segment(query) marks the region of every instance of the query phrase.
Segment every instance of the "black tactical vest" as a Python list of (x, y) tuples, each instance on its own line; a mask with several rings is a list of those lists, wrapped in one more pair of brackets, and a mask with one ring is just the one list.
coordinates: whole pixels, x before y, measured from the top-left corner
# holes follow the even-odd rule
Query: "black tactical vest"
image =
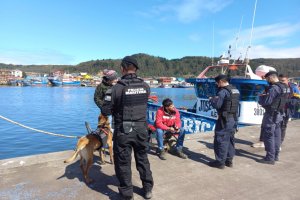
[(274, 99), (272, 103), (266, 110), (272, 112), (283, 112), (288, 101), (288, 100), (290, 93), (290, 89), (286, 84), (279, 82), (277, 82), (273, 84), (276, 85), (280, 88), (280, 90), (281, 92), (279, 96)]
[(226, 89), (230, 94), (230, 96), (229, 97), (225, 97), (223, 104), (219, 112), (223, 113), (232, 114), (236, 114), (238, 112), (239, 102), (240, 95), (239, 90), (234, 87), (235, 86), (229, 85), (227, 86), (222, 88), (222, 89)]
[(149, 95), (146, 84), (142, 79), (137, 78), (133, 79), (125, 79), (118, 82), (124, 85), (124, 87), (122, 91), (122, 101), (121, 106), (122, 104), (120, 115), (121, 113), (123, 123), (123, 127), (126, 133), (126, 127), (131, 126), (129, 127), (134, 126), (133, 122), (146, 122), (146, 115), (148, 96)]

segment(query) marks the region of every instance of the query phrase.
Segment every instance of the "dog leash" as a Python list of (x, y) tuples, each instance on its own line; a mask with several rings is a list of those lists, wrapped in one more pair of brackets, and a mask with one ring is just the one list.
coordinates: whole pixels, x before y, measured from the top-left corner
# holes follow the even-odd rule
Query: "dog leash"
[(100, 128), (101, 132), (102, 130), (107, 136), (109, 134), (104, 128)]
[(50, 135), (62, 137), (71, 138), (77, 138), (77, 139), (81, 137), (82, 136), (76, 136), (66, 135), (58, 134), (54, 133), (41, 130), (33, 128), (27, 126), (12, 120), (5, 117), (1, 115), (0, 114), (0, 118), (1, 118), (7, 121), (20, 126), (24, 128), (32, 130), (37, 132), (44, 133)]

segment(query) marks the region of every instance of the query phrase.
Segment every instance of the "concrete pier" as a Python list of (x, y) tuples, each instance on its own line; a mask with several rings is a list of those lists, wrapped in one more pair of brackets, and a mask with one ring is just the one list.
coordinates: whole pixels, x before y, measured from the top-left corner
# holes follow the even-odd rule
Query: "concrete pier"
[[(189, 158), (184, 160), (168, 153), (166, 161), (162, 161), (155, 155), (150, 153), (149, 158), (155, 183), (152, 200), (176, 200), (180, 199), (189, 200), (223, 200), (260, 199), (285, 200), (300, 199), (300, 120), (290, 121), (280, 156), (280, 160), (274, 165), (259, 164), (257, 160), (262, 158), (265, 154), (264, 148), (252, 148), (251, 144), (258, 141), (260, 126), (242, 128), (236, 135), (236, 146), (237, 154), (234, 160), (234, 167), (221, 170), (209, 167), (207, 163), (214, 159), (213, 144), (213, 133), (203, 133), (189, 136), (185, 142), (185, 152)], [(67, 151), (10, 159), (0, 160), (0, 200), (30, 200), (34, 199), (47, 200), (81, 200), (85, 199), (92, 200), (118, 199), (118, 182), (114, 174), (114, 168), (112, 164), (100, 165), (98, 156), (94, 157), (95, 162), (90, 171), (90, 176), (96, 181), (88, 186), (83, 181), (78, 159), (73, 163), (64, 165), (63, 160), (69, 157), (73, 151)], [(134, 191), (134, 198), (138, 200), (143, 199), (140, 179), (133, 159), (132, 164)], [(107, 162), (110, 157), (106, 156)]]

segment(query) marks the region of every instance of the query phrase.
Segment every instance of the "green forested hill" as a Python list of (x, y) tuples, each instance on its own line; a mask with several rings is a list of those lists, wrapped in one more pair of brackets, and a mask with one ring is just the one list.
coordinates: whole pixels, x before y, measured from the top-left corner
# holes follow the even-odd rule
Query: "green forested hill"
[[(184, 57), (180, 59), (173, 59), (169, 60), (161, 57), (157, 57), (145, 54), (136, 54), (132, 56), (135, 56), (140, 66), (139, 76), (145, 77), (158, 76), (174, 76), (193, 77), (197, 75), (207, 66), (211, 64), (211, 58), (207, 57), (198, 56)], [(52, 72), (56, 70), (64, 70), (70, 73), (77, 72), (87, 72), (91, 74), (97, 74), (99, 71), (107, 68), (112, 69), (119, 71), (121, 59), (104, 59), (102, 60), (93, 60), (85, 62), (80, 63), (77, 65), (14, 65), (0, 64), (0, 68), (17, 69), (27, 72), (34, 72), (47, 73)], [(271, 66), (276, 68), (279, 73), (287, 73), (291, 77), (300, 76), (300, 58), (292, 58), (288, 59), (254, 59), (250, 61), (250, 65), (254, 71), (258, 65), (266, 65)]]

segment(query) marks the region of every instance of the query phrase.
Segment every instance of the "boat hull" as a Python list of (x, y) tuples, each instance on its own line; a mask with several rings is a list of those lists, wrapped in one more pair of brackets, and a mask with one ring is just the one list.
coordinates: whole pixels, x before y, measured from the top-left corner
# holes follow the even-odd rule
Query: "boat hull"
[[(258, 97), (265, 89), (268, 84), (265, 80), (257, 80), (238, 78), (232, 78), (229, 83), (233, 85), (240, 91), (240, 101), (239, 105), (238, 118), (239, 124), (244, 125), (258, 125), (262, 123), (263, 115), (265, 111), (262, 106), (258, 104)], [(212, 119), (217, 119), (217, 111), (210, 105), (209, 98), (216, 95), (217, 89), (214, 78), (195, 78), (193, 79), (188, 79), (187, 82), (193, 83), (197, 98), (197, 101), (195, 107), (196, 113), (202, 116)]]
[[(202, 132), (213, 131), (215, 127), (216, 121), (216, 119), (211, 119), (201, 115), (194, 113), (181, 110), (179, 110), (181, 118), (182, 126), (184, 133), (189, 134), (193, 134)], [(147, 120), (148, 124), (150, 124), (154, 125), (155, 120), (156, 112), (160, 107), (160, 105), (155, 104), (151, 103), (148, 103), (147, 116)]]
[(49, 79), (50, 84), (53, 86), (60, 86), (64, 85), (69, 86), (80, 86), (81, 84), (81, 82), (79, 81), (62, 81), (53, 79)]

